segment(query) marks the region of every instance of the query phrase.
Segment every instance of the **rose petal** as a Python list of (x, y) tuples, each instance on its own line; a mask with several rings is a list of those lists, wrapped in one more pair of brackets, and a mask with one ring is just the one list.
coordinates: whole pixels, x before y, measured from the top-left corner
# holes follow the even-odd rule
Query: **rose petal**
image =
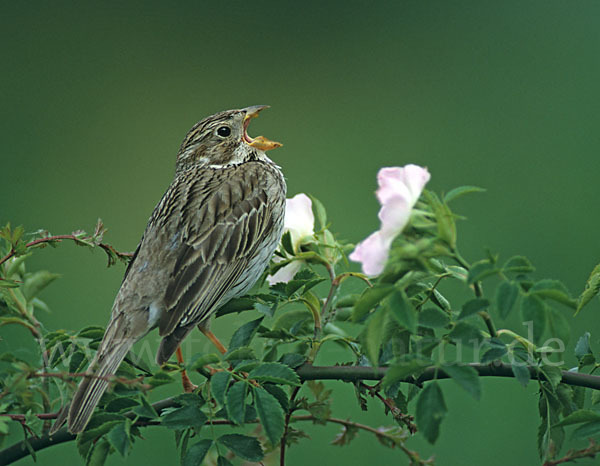
[(409, 221), (412, 208), (408, 203), (406, 199), (402, 197), (392, 197), (382, 206), (378, 214), (381, 224), (380, 231), (382, 235), (391, 241), (395, 237), (400, 234), (408, 222)]
[(286, 210), (284, 224), (284, 231), (290, 231), (292, 242), (295, 250), (303, 237), (314, 235), (314, 215), (312, 211), (312, 203), (310, 199), (306, 194), (301, 193), (286, 201)]
[(281, 268), (273, 275), (267, 276), (267, 280), (270, 286), (271, 286), (277, 283), (288, 283), (296, 274), (302, 267), (302, 261), (293, 261)]
[(383, 270), (388, 256), (391, 243), (388, 239), (383, 236), (380, 231), (376, 231), (357, 245), (353, 252), (348, 256), (350, 260), (361, 263), (362, 270), (366, 275), (373, 276), (380, 274)]
[(391, 198), (400, 196), (405, 198), (412, 209), (418, 199), (425, 185), (430, 180), (430, 175), (427, 169), (416, 165), (409, 164), (404, 167), (385, 167), (380, 169), (377, 176), (379, 187), (376, 193), (380, 203), (384, 204)]

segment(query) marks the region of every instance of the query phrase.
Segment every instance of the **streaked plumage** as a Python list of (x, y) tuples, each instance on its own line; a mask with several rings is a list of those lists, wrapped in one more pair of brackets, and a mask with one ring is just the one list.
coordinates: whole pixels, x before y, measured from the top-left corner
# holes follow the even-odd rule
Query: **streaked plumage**
[[(128, 267), (113, 306), (111, 318), (95, 359), (87, 370), (95, 376), (83, 379), (74, 396), (68, 414), (69, 431), (76, 433), (83, 430), (108, 383), (103, 377), (114, 373), (132, 345), (154, 327), (163, 339), (157, 354), (157, 363), (162, 364), (170, 358), (186, 335), (197, 325), (206, 326), (212, 313), (228, 301), (247, 292), (261, 275), (280, 239), (283, 227), (286, 186), (281, 170), (263, 152), (280, 145), (261, 137), (253, 139), (245, 133), (249, 120), (265, 107), (257, 106), (219, 113), (203, 120), (192, 128), (182, 143), (177, 159), (175, 178), (154, 211), (134, 256)], [(223, 127), (229, 128), (230, 134), (225, 137)]]

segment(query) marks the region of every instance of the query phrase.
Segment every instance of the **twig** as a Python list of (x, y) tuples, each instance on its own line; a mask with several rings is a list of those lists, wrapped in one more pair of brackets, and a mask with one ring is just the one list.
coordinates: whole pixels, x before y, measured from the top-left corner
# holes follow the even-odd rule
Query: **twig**
[(293, 405), (296, 397), (301, 387), (299, 386), (294, 388), (290, 397), (290, 402), (289, 411), (285, 417), (284, 432), (281, 439), (280, 454), (280, 466), (285, 466), (286, 439), (288, 432), (290, 420), (293, 409)]

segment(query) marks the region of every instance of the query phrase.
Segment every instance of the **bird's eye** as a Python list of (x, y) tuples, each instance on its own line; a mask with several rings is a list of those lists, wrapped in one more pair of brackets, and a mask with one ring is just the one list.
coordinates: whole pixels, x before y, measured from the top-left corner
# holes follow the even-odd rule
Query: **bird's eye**
[(222, 126), (217, 129), (217, 134), (221, 137), (226, 137), (230, 135), (231, 134), (231, 130), (229, 127), (225, 126)]

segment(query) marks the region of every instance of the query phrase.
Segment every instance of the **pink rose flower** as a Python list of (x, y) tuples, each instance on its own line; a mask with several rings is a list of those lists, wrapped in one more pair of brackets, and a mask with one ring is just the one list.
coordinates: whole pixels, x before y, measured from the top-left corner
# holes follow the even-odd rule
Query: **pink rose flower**
[(384, 269), (392, 242), (402, 231), (408, 223), (413, 208), (420, 196), (425, 185), (430, 180), (430, 175), (426, 168), (415, 165), (407, 165), (403, 167), (386, 167), (379, 170), (377, 177), (379, 187), (376, 194), (381, 206), (378, 216), (381, 223), (380, 229), (358, 244), (353, 252), (349, 255), (350, 260), (361, 263), (363, 273), (370, 276), (379, 275)]

